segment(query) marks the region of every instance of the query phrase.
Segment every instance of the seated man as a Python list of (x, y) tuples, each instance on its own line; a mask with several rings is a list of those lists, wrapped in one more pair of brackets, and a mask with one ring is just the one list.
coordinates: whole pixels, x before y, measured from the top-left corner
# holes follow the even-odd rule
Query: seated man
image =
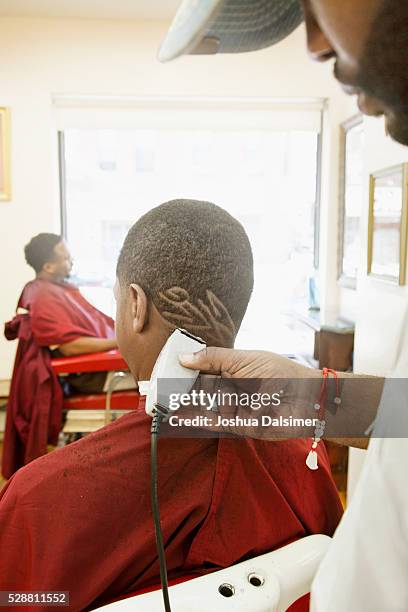
[[(19, 339), (7, 410), (7, 420), (2, 463), (2, 473), (7, 479), (21, 466), (46, 452), (47, 443), (56, 444), (61, 425), (62, 405), (62, 393), (58, 381), (51, 368), (51, 353), (68, 356), (109, 350), (117, 347), (113, 320), (88, 303), (76, 287), (66, 281), (72, 267), (71, 257), (63, 238), (54, 234), (43, 233), (34, 237), (25, 248), (26, 261), (35, 271), (36, 277), (24, 287), (18, 302), (16, 317), (5, 326), (5, 334), (8, 340)], [(78, 391), (95, 392), (102, 390), (107, 373), (69, 375), (63, 385)]]
[[(141, 409), (72, 444), (35, 461), (15, 474), (0, 495), (0, 590), (69, 590), (71, 611), (95, 607), (132, 590), (159, 583), (159, 570), (150, 500), (150, 434), (151, 418)], [(158, 471), (161, 518), (169, 578), (190, 573), (202, 574), (266, 552), (311, 533), (332, 534), (341, 516), (341, 506), (332, 477), (323, 443), (318, 445), (319, 469), (311, 472), (304, 463), (311, 441), (298, 439), (274, 443), (255, 440), (206, 438), (184, 439), (160, 438), (158, 452)], [(176, 199), (147, 212), (129, 231), (117, 265), (117, 333), (119, 346), (136, 380), (148, 380), (161, 348), (175, 327), (181, 326), (202, 337), (208, 343), (232, 347), (253, 288), (253, 264), (250, 244), (242, 226), (224, 210), (207, 202)]]

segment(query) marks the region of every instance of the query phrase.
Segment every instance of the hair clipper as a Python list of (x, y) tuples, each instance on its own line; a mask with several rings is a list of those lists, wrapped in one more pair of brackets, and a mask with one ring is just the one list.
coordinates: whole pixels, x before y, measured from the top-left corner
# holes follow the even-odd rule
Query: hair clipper
[(161, 411), (164, 415), (168, 413), (168, 400), (170, 393), (184, 394), (190, 391), (199, 375), (199, 371), (183, 367), (179, 361), (179, 353), (192, 353), (197, 352), (206, 347), (206, 343), (200, 338), (183, 329), (177, 328), (169, 337), (162, 349), (158, 357), (154, 366), (148, 387), (146, 399), (145, 410), (148, 415), (153, 416), (157, 411)]

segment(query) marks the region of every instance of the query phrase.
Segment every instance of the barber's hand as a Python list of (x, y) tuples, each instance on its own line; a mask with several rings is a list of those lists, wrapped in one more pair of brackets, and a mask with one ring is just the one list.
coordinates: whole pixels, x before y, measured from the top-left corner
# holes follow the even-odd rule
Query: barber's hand
[(211, 374), (217, 374), (224, 378), (236, 378), (240, 379), (251, 378), (304, 378), (313, 377), (313, 370), (282, 356), (266, 351), (250, 351), (211, 347), (208, 347), (194, 354), (184, 354), (179, 356), (180, 363), (185, 367)]
[[(304, 366), (279, 355), (264, 351), (248, 351), (209, 347), (195, 354), (180, 355), (179, 359), (183, 366), (216, 376), (201, 375), (198, 384), (205, 391), (215, 391), (218, 387), (224, 392), (266, 393), (271, 395), (277, 392), (282, 400), (278, 408), (273, 406), (256, 413), (246, 406), (224, 407), (220, 406), (219, 411), (222, 416), (247, 418), (261, 415), (293, 417), (310, 416), (310, 411), (321, 383), (321, 372)], [(270, 440), (292, 437), (307, 437), (313, 434), (311, 429), (281, 427), (244, 427), (231, 425), (217, 428), (212, 425), (209, 429), (220, 432), (224, 432)]]

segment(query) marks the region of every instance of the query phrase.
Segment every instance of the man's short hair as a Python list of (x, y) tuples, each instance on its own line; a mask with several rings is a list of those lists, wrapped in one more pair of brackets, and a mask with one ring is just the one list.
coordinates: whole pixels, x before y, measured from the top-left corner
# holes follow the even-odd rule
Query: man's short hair
[(29, 243), (25, 246), (24, 250), (26, 262), (38, 273), (42, 271), (44, 264), (53, 260), (55, 256), (54, 247), (62, 241), (62, 236), (51, 233), (40, 233), (32, 238)]
[(218, 346), (231, 346), (246, 310), (253, 287), (253, 257), (248, 237), (242, 225), (223, 209), (210, 202), (182, 199), (167, 202), (151, 210), (139, 219), (129, 231), (121, 251), (117, 266), (117, 275), (121, 286), (133, 283), (139, 284), (151, 299), (163, 318), (174, 327), (182, 327)]

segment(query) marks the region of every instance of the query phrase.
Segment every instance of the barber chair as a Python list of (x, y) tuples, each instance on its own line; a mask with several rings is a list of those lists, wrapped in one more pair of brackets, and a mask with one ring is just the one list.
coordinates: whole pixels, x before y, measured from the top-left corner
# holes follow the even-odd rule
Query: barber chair
[[(307, 612), (309, 608), (309, 594), (313, 579), (320, 563), (328, 549), (332, 538), (324, 535), (313, 535), (305, 537), (277, 550), (237, 564), (228, 568), (195, 578), (187, 577), (178, 580), (176, 584), (170, 582), (169, 593), (172, 612)], [(155, 591), (135, 593), (97, 609), (98, 612), (148, 612), (164, 610), (161, 589), (155, 586)]]
[(137, 409), (139, 402), (139, 394), (136, 389), (123, 391), (115, 389), (129, 370), (123, 358), (117, 350), (88, 354), (71, 357), (56, 358), (51, 360), (51, 364), (54, 371), (58, 376), (75, 373), (96, 372), (113, 372), (106, 392), (88, 394), (80, 393), (64, 398), (63, 409), (66, 414), (66, 418), (63, 430), (63, 434), (84, 433), (94, 431), (118, 418), (131, 410)]

